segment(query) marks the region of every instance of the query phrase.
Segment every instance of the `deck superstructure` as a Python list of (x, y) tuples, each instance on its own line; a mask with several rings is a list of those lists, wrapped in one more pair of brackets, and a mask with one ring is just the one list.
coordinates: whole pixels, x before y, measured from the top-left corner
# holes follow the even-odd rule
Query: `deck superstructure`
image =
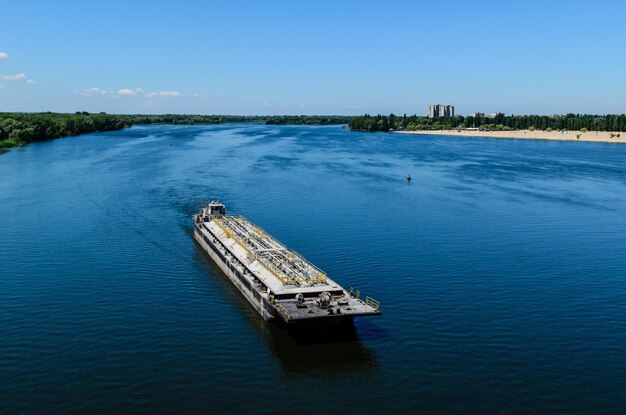
[(336, 323), (348, 321), (358, 316), (381, 315), (378, 302), (369, 297), (360, 298), (360, 292), (347, 291), (329, 277), (325, 273), (295, 252), (289, 249), (262, 229), (240, 215), (226, 215), (226, 207), (218, 202), (212, 202), (195, 217), (194, 237), (198, 242), (261, 315), (267, 320), (292, 325), (302, 325), (306, 323)]

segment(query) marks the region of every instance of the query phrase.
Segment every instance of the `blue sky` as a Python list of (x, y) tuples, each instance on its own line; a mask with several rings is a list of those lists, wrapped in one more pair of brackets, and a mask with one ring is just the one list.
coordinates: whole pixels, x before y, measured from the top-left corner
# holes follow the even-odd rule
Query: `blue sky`
[(626, 2), (616, 1), (442, 1), (299, 1), (295, 0), (237, 1), (19, 1), (0, 2), (0, 111), (105, 111), (111, 113), (296, 114), (426, 113), (429, 103), (453, 104), (460, 115), (472, 112), (539, 113), (626, 113)]

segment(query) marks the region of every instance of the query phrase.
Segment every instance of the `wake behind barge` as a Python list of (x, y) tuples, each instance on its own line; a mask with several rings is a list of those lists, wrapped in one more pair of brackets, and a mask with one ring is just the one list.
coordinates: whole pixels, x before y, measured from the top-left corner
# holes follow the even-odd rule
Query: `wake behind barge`
[(338, 324), (352, 321), (355, 317), (380, 315), (379, 302), (369, 297), (361, 300), (359, 292), (347, 291), (312, 264), (293, 251), (289, 249), (242, 216), (236, 215), (226, 215), (226, 207), (218, 202), (212, 202), (198, 214), (194, 216), (195, 223), (194, 232), (195, 239), (265, 320), (288, 326), (301, 328), (313, 325), (332, 327)]

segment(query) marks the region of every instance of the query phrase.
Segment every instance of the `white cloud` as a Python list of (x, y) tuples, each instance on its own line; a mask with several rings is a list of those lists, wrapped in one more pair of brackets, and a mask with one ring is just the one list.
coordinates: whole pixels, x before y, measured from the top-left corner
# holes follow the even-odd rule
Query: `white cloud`
[(104, 89), (97, 87), (92, 87), (83, 90), (79, 93), (85, 96), (102, 95), (106, 95), (110, 96), (114, 98), (127, 97), (132, 97), (137, 96), (143, 94), (143, 90), (140, 88), (126, 88), (115, 90), (116, 91)]
[(93, 87), (85, 89), (81, 93), (81, 95), (87, 95), (85, 96), (96, 95), (104, 95), (109, 94), (112, 92), (107, 90), (101, 89), (97, 87)]
[(161, 91), (163, 92), (159, 92), (160, 97), (161, 96), (170, 97), (179, 97), (183, 95), (183, 94), (178, 91)]
[(179, 97), (184, 95), (181, 92), (177, 91), (162, 91), (158, 92), (151, 92), (146, 95), (151, 98), (159, 96), (162, 97)]
[(2, 75), (1, 78), (8, 81), (14, 81), (21, 80), (25, 81), (29, 79), (28, 78), (25, 73), (17, 73), (13, 75)]
[(8, 58), (8, 54), (4, 52), (0, 52), (0, 61), (7, 60)]
[(135, 96), (139, 95), (143, 93), (143, 90), (140, 88), (133, 88), (135, 89), (127, 88), (123, 88), (125, 89), (121, 89), (117, 90), (116, 95), (123, 96)]
[[(114, 90), (109, 90), (96, 87), (91, 87), (75, 93), (85, 96), (108, 96), (114, 99), (119, 99), (127, 97), (144, 97), (148, 99), (146, 102), (151, 103), (153, 98), (163, 98), (182, 97), (187, 95), (175, 90), (165, 91), (146, 92), (141, 88), (125, 88)], [(195, 98), (201, 95), (195, 94)]]
[(11, 75), (0, 75), (0, 79), (2, 79), (6, 81), (22, 81), (26, 83), (26, 84), (33, 85), (37, 83), (33, 80), (27, 77), (25, 73), (22, 72)]

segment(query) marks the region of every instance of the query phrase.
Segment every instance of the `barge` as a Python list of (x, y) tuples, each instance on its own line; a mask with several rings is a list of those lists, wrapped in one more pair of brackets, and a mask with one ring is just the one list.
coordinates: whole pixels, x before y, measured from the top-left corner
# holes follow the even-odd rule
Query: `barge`
[(225, 205), (214, 200), (198, 214), (194, 216), (194, 238), (248, 301), (266, 321), (293, 328), (317, 328), (330, 329), (351, 322), (356, 317), (381, 315), (379, 302), (368, 296), (362, 298), (360, 292), (352, 289), (346, 290), (322, 271), (297, 253), (291, 250), (241, 215), (227, 215)]

